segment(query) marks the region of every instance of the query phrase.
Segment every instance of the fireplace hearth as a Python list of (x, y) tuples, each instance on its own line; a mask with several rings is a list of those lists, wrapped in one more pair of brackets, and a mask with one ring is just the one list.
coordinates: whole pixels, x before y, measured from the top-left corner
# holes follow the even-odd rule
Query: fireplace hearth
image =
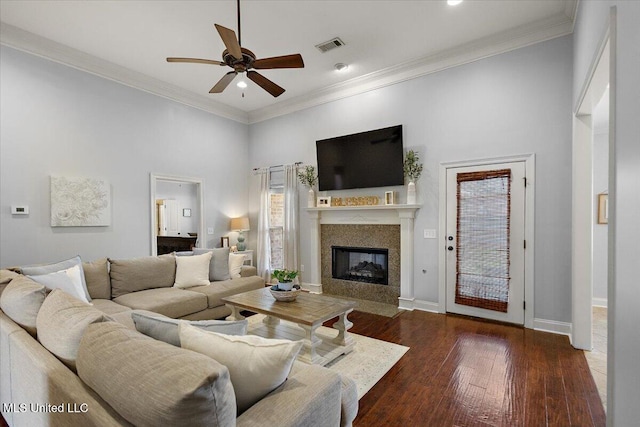
[(332, 278), (337, 279), (383, 285), (388, 285), (388, 249), (360, 247), (332, 246)]

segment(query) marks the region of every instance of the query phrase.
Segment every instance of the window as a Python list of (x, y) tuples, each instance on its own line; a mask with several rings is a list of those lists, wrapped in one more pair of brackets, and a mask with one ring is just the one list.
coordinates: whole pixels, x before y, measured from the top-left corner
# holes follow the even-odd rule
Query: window
[(270, 271), (283, 268), (284, 249), (283, 245), (284, 227), (284, 175), (282, 170), (270, 171), (269, 217), (269, 232), (271, 252), (270, 257)]

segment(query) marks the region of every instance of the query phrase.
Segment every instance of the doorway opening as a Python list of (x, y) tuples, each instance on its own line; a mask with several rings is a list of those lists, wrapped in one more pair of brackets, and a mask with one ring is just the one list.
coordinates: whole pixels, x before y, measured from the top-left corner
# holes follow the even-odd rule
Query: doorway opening
[(150, 247), (152, 256), (170, 252), (190, 249), (194, 247), (203, 247), (202, 242), (204, 238), (204, 214), (203, 183), (202, 179), (155, 174), (150, 174), (150, 216), (151, 232)]

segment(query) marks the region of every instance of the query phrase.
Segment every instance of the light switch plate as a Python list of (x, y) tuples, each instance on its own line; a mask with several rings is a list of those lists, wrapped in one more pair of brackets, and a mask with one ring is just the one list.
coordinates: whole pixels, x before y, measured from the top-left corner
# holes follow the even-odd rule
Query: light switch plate
[(11, 208), (11, 214), (14, 215), (28, 215), (29, 213), (29, 207), (25, 205), (12, 205)]
[(434, 239), (437, 237), (435, 229), (424, 229), (424, 238), (427, 239)]
[(214, 233), (214, 228), (212, 227), (208, 227), (207, 230), (208, 235), (213, 235)]

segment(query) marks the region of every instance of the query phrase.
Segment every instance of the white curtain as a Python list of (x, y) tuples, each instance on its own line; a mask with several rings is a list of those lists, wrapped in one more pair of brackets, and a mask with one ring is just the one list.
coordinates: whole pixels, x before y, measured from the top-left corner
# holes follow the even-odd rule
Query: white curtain
[(270, 179), (268, 169), (259, 170), (260, 180), (260, 200), (258, 226), (257, 253), (257, 265), (258, 275), (264, 278), (266, 282), (270, 282), (271, 275), (270, 264), (271, 249), (270, 245), (269, 226), (269, 201)]
[(284, 165), (284, 218), (283, 241), (283, 268), (291, 270), (298, 270), (298, 252), (299, 228), (298, 209), (298, 190), (297, 165)]

